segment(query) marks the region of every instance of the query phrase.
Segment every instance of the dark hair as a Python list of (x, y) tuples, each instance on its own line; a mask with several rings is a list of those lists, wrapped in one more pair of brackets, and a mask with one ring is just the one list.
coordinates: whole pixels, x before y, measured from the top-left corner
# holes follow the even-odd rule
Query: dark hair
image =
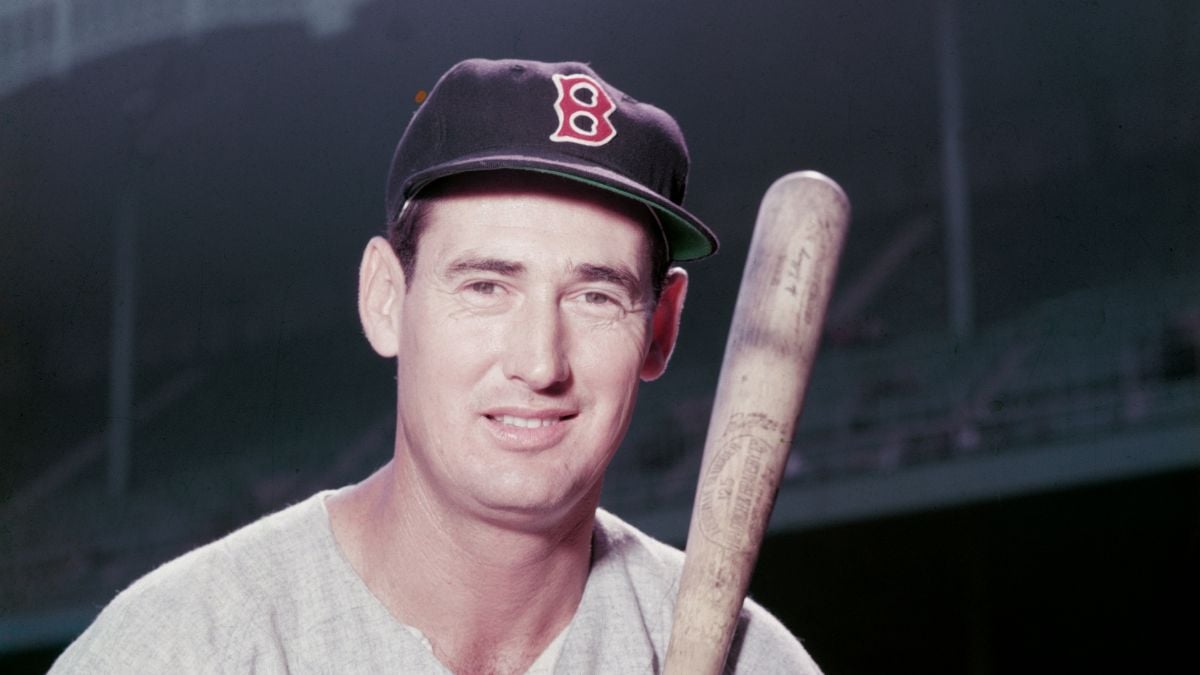
[(387, 230), (387, 238), (396, 254), (406, 279), (412, 280), (415, 266), (418, 243), (424, 229), (424, 218), (429, 200), (423, 197), (416, 197), (406, 204), (400, 214), (398, 219), (389, 223)]
[[(406, 279), (413, 279), (419, 242), (424, 230), (429, 204), (440, 194), (444, 194), (451, 180), (443, 179), (425, 188), (402, 208), (398, 218), (387, 225), (387, 239), (396, 254)], [(667, 245), (657, 216), (647, 205), (646, 217), (641, 220), (650, 244), (652, 299), (657, 302), (663, 289), (671, 262)]]

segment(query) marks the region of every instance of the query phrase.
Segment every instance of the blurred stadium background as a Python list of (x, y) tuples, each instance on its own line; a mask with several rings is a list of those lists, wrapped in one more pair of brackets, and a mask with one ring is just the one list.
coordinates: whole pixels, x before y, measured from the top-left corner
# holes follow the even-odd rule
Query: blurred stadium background
[(1200, 5), (1189, 0), (1078, 2), (923, 0), (905, 3), (772, 2), (401, 2), (365, 0), (1, 0), (0, 17), (0, 671), (40, 672), (123, 586), (163, 561), (308, 494), (362, 479), (390, 454), (393, 384), (389, 365), (373, 356), (357, 328), (354, 284), (361, 245), (382, 226), (382, 187), (391, 150), (418, 98), (450, 64), (469, 56), (587, 60), (618, 87), (675, 113), (688, 136), (695, 166), (687, 204), (718, 231), (725, 247), (718, 258), (695, 265), (681, 344), (666, 378), (644, 388), (637, 418), (606, 485), (605, 505), (661, 538), (683, 545), (709, 407), (758, 197), (775, 177), (796, 168), (819, 168), (844, 184), (856, 211), (827, 332), (752, 593), (788, 623), (829, 673), (1195, 672), (1200, 578)]

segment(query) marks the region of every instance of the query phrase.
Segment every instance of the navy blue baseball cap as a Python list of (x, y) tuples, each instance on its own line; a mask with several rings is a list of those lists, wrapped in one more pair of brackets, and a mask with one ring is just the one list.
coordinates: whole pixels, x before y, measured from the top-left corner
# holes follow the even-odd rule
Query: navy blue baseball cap
[(545, 63), (533, 61), (472, 59), (457, 64), (442, 76), (414, 114), (395, 151), (388, 180), (386, 202), (388, 222), (395, 222), (411, 199), (424, 187), (441, 178), (471, 171), (505, 169), (528, 170), (556, 175), (604, 189), (646, 204), (656, 214), (672, 260), (696, 260), (716, 252), (718, 239), (702, 222), (683, 207), (689, 159), (684, 137), (675, 120), (660, 108), (636, 100), (602, 80), (590, 67), (581, 63)]

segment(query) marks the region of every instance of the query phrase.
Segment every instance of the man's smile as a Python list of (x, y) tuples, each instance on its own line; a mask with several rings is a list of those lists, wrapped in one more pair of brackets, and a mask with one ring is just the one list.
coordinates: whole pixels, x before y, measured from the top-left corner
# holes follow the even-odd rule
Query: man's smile
[(578, 417), (578, 410), (570, 408), (537, 409), (521, 408), (504, 408), (484, 411), (483, 416), (492, 432), (501, 442), (501, 446), (514, 450), (542, 450), (558, 444), (565, 436), (571, 425), (566, 423)]
[(499, 420), (503, 425), (525, 428), (537, 428), (550, 426), (558, 423), (563, 419), (558, 417), (550, 418), (525, 418), (508, 415), (503, 415), (497, 418), (493, 417), (490, 419)]
[(575, 418), (578, 414), (578, 409), (561, 407), (536, 409), (521, 407), (507, 407), (485, 410), (483, 415), (490, 420), (508, 426), (533, 429), (551, 426)]

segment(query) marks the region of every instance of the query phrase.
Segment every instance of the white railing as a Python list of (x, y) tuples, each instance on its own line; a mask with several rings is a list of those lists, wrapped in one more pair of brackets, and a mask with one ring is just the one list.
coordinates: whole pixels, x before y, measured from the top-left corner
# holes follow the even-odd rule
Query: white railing
[(368, 0), (0, 0), (0, 96), (7, 95), (25, 85), (46, 77), (63, 74), (80, 64), (121, 50), (172, 37), (195, 37), (217, 28), (275, 23), (302, 22), (314, 36), (328, 36), (342, 31), (351, 26), (354, 10)]

